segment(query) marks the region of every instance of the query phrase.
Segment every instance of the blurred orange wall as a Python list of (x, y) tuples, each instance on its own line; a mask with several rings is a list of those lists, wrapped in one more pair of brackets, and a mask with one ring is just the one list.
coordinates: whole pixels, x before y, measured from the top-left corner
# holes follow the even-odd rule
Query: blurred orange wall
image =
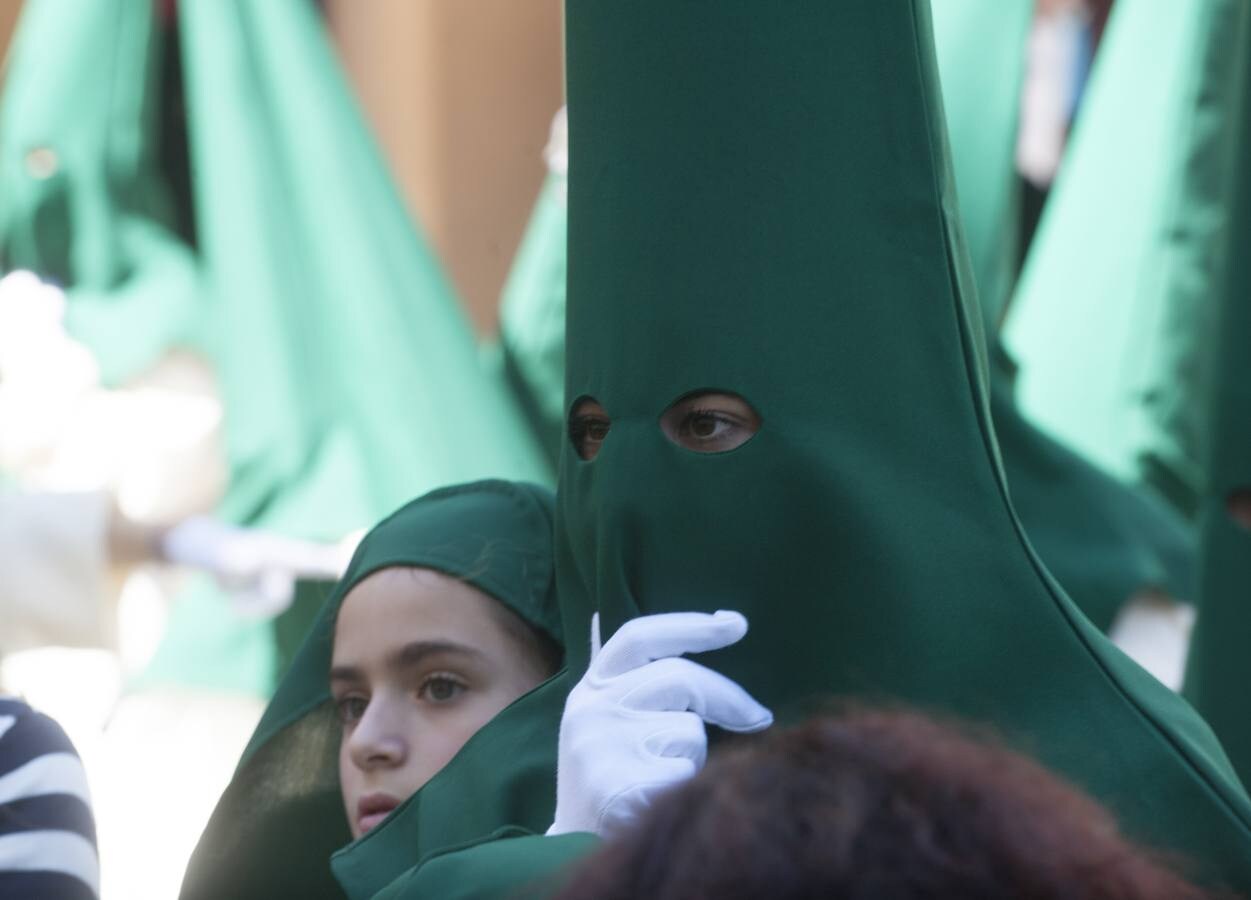
[(22, 0), (0, 0), (0, 55), (7, 52), (8, 45), (22, 5)]
[(417, 215), (480, 332), (491, 333), (496, 328), (498, 296), (544, 173), (541, 157), (551, 119), (562, 102), (561, 0), (326, 0), (327, 17), (348, 70), (409, 203)]

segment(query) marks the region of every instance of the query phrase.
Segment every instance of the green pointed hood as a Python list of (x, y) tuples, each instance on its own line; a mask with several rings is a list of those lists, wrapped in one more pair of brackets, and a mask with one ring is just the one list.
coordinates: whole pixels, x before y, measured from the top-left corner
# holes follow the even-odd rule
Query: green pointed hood
[(1251, 490), (1251, 364), (1247, 352), (1247, 339), (1251, 332), (1251, 257), (1244, 245), (1251, 232), (1251, 153), (1251, 82), (1248, 78), (1241, 150), (1242, 168), (1233, 229), (1244, 249), (1232, 257), (1229, 281), (1220, 303), (1219, 334), (1213, 351), (1216, 372), (1204, 458), (1207, 485), (1197, 514), (1201, 532), (1200, 611), (1192, 641), (1184, 692), (1211, 723), (1244, 781), (1251, 778), (1251, 729), (1247, 699), (1251, 673), (1248, 666), (1247, 639), (1251, 631), (1251, 532), (1232, 518), (1226, 505), (1232, 492)]
[[(534, 485), (490, 480), (437, 490), (405, 505), (370, 531), (362, 542), (342, 580), (334, 588), (260, 722), (189, 866), (182, 893), (185, 898), (314, 897), (342, 896), (329, 867), (330, 854), (351, 841), (339, 791), (337, 761), (340, 734), (328, 687), (335, 621), (343, 599), (356, 584), (377, 570), (395, 566), (427, 567), (461, 578), (499, 601), (537, 629), (559, 640), (560, 624), (553, 586), (551, 539), (552, 492)], [(427, 853), (511, 826), (542, 830), (550, 822), (554, 800), (555, 728), (548, 720), (545, 731), (503, 748), (477, 734), (440, 773), (388, 820), (350, 847), (340, 873), (349, 897), (368, 896)], [(496, 720), (514, 718), (509, 707)], [(541, 685), (526, 700), (545, 692)]]
[(1189, 516), (1203, 487), (1201, 448), (1207, 395), (1215, 327), (1213, 296), (1219, 292), (1229, 246), (1230, 199), (1234, 191), (1244, 66), (1251, 60), (1250, 6), (1242, 0), (1160, 4), (1151, 0), (1118, 0), (1113, 9), (1062, 167), (1049, 198), (1005, 328), (1006, 345), (1021, 366), (1018, 397), (1027, 416), (1086, 457), (1122, 478), (1146, 480)]
[[(613, 420), (598, 457), (586, 462), (564, 447), (557, 515), (557, 568), (572, 669), (585, 664), (586, 620), (598, 608), (606, 638), (630, 616), (675, 610), (740, 609), (752, 625), (744, 642), (705, 659), (784, 716), (831, 692), (894, 699), (991, 723), (1110, 805), (1133, 835), (1194, 856), (1215, 876), (1251, 887), (1251, 806), (1209, 731), (1187, 706), (1107, 644), (1046, 574), (1023, 535), (1008, 499), (989, 417), (984, 346), (951, 188), (927, 3), (720, 2), (642, 0), (629, 4), (573, 2), (567, 8), (571, 172), (567, 403), (593, 396)], [(707, 388), (737, 393), (753, 405), (764, 423), (752, 440), (729, 452), (703, 456), (668, 442), (657, 419), (676, 399)]]

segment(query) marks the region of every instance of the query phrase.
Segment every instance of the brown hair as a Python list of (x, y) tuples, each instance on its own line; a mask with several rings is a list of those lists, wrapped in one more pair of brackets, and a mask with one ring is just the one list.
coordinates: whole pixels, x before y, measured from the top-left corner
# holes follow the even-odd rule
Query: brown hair
[(822, 717), (724, 751), (697, 777), (660, 798), (639, 823), (577, 867), (558, 900), (645, 898), (653, 900), (844, 898), (848, 900), (911, 900), (915, 898), (1030, 898), (1036, 900), (1195, 900), (1212, 897), (1121, 836), (1111, 815), (1085, 795), (1025, 757), (915, 713), (853, 710), (837, 717)]

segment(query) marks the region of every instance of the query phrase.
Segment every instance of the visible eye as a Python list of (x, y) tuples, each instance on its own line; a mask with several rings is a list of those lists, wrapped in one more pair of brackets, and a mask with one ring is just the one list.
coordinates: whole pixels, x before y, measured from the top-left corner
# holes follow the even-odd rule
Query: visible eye
[(467, 689), (467, 685), (459, 678), (449, 673), (433, 673), (423, 680), (418, 691), (419, 697), (437, 704), (449, 703), (459, 697), (461, 693)]
[(568, 428), (570, 440), (578, 456), (584, 460), (591, 460), (597, 455), (611, 428), (611, 420), (601, 405), (593, 399), (583, 397), (574, 407), (569, 418)]
[(694, 452), (717, 453), (734, 449), (745, 443), (760, 429), (761, 418), (744, 399), (734, 394), (708, 391), (689, 395), (678, 400), (663, 413), (660, 419), (661, 430), (673, 442)]
[(360, 695), (346, 695), (336, 700), (335, 704), (338, 717), (341, 723), (345, 725), (352, 725), (359, 721), (363, 716), (368, 705), (368, 698)]

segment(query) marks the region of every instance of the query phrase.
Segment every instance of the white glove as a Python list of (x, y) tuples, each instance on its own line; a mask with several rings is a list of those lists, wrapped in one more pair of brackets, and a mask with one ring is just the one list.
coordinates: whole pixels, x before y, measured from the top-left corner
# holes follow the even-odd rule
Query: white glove
[(271, 616), (282, 612), (291, 602), (297, 577), (337, 579), (347, 565), (343, 545), (327, 544), (292, 538), (259, 529), (234, 526), (208, 516), (193, 516), (170, 528), (161, 541), (162, 553), (166, 561), (207, 570), (230, 592), (235, 610), (249, 616)]
[(600, 649), (597, 614), (592, 623), (592, 655), (588, 670), (568, 696), (560, 728), (556, 816), (548, 835), (572, 832), (614, 833), (638, 817), (659, 793), (693, 776), (705, 763), (707, 748), (705, 721), (734, 732), (755, 732), (771, 725), (773, 715), (733, 681), (680, 655), (725, 647), (737, 642), (747, 633), (747, 620), (738, 612), (720, 611), (713, 613), (670, 613), (630, 619)]

